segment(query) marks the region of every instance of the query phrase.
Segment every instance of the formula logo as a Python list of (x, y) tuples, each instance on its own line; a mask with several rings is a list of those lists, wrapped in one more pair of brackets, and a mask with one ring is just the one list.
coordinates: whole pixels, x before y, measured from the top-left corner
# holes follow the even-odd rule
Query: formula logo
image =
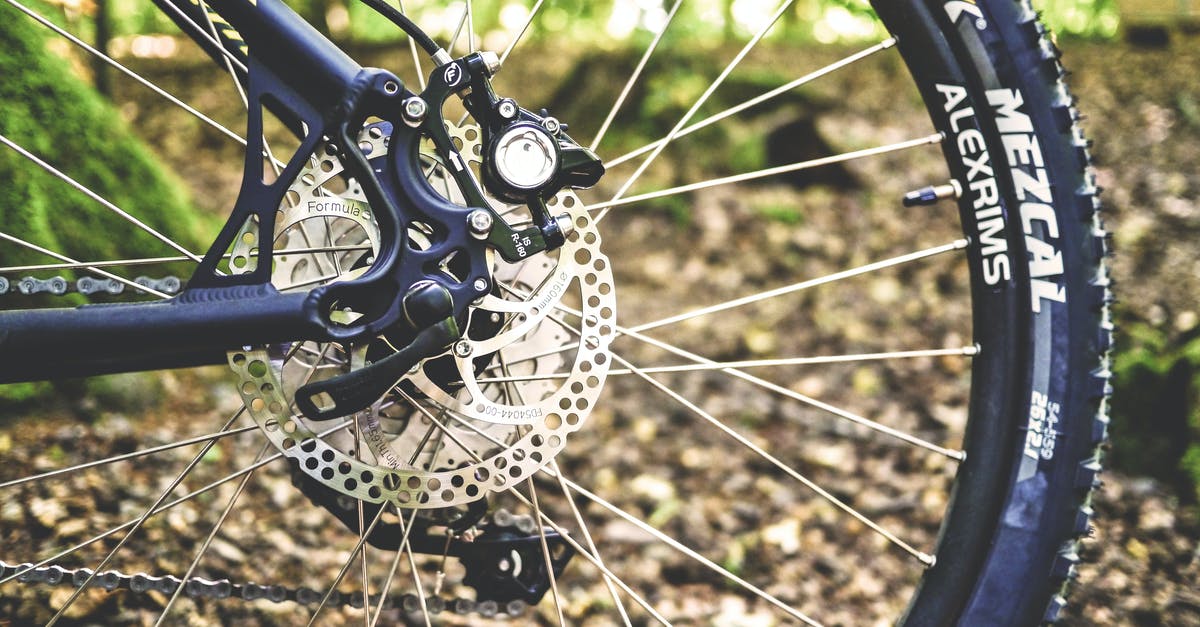
[(462, 70), (457, 63), (452, 63), (445, 69), (443, 76), (444, 81), (448, 87), (453, 87), (461, 81), (463, 74)]

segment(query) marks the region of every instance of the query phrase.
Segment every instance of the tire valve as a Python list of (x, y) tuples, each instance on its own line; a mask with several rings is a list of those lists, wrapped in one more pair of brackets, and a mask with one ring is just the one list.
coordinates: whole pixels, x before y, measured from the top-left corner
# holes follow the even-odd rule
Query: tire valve
[(960, 194), (960, 187), (957, 182), (952, 180), (949, 184), (934, 186), (929, 186), (916, 190), (908, 192), (903, 199), (903, 205), (906, 207), (923, 206), (933, 205), (942, 200), (950, 198), (957, 198)]

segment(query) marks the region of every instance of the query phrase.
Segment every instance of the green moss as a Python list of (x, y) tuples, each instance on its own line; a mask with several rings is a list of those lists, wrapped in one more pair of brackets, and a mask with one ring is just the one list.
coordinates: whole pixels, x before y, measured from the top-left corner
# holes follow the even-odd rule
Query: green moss
[[(111, 106), (74, 75), (65, 61), (48, 53), (41, 28), (8, 7), (2, 7), (0, 17), (6, 28), (0, 31), (0, 77), (0, 133), (162, 233), (194, 247), (200, 240), (200, 224), (179, 185), (168, 177)], [(8, 148), (0, 150), (0, 200), (0, 230), (77, 259), (92, 260), (147, 254), (175, 254), (171, 249), (148, 234), (132, 228), (118, 216)], [(4, 264), (50, 262), (44, 254), (6, 247), (0, 256)]]
[[(66, 61), (47, 51), (47, 31), (7, 5), (0, 6), (0, 96), (0, 134), (190, 250), (202, 250), (204, 223), (191, 207), (181, 185), (159, 166), (154, 156), (136, 138), (111, 105), (74, 74)], [(179, 254), (8, 147), (0, 147), (0, 231), (77, 260), (101, 260)], [(53, 257), (6, 242), (0, 248), (0, 266), (54, 263)], [(28, 403), (46, 394), (50, 387), (43, 384), (0, 385), (0, 404)], [(187, 275), (187, 264), (172, 268), (156, 267), (154, 272)], [(134, 277), (146, 271), (141, 269), (116, 269), (119, 274)], [(64, 306), (80, 303), (76, 300), (59, 298), (55, 303)], [(77, 276), (67, 272), (49, 272), (46, 276), (60, 274), (72, 280)], [(7, 301), (4, 307), (21, 306), (21, 302)]]

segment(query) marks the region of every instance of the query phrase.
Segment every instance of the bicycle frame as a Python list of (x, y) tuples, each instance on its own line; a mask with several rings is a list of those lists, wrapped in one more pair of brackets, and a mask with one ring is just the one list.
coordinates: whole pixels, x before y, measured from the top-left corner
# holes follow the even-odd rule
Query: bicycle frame
[[(407, 240), (394, 199), (423, 208), (431, 203), (451, 213), (466, 211), (435, 197), (418, 183), (419, 168), (404, 167), (415, 160), (415, 132), (404, 125), (398, 116), (399, 104), (412, 95), (398, 78), (382, 70), (364, 69), (278, 0), (211, 0), (212, 9), (241, 35), (255, 55), (248, 57), (249, 117), (244, 181), (233, 213), (180, 296), (160, 302), (0, 312), (0, 383), (225, 363), (226, 351), (246, 345), (306, 340), (343, 342), (374, 335), (403, 321), (402, 296), (421, 276), (401, 269), (398, 260)], [(262, 238), (255, 271), (247, 274), (221, 274), (217, 268), (242, 226), (257, 215), (260, 232), (273, 233), (275, 209), (313, 151), (325, 137), (339, 147), (348, 173), (360, 180), (381, 228), (381, 244), (374, 264), (365, 275), (354, 280), (315, 288), (306, 293), (280, 294), (270, 283), (273, 252), (269, 237)], [(302, 145), (273, 184), (263, 183), (262, 107), (266, 106), (307, 131)], [(384, 185), (353, 139), (368, 114), (395, 120), (397, 131), (388, 163), (395, 164), (396, 178)], [(363, 305), (363, 321), (352, 325), (334, 324), (328, 313), (349, 303)], [(455, 294), (455, 302), (464, 302), (476, 295)], [(189, 0), (160, 0), (178, 6)], [(387, 302), (389, 306), (370, 308), (370, 303)]]

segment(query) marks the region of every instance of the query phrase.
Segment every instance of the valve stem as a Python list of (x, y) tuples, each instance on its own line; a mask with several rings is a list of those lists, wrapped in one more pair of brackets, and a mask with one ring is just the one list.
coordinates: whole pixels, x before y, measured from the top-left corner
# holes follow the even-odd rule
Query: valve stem
[(904, 197), (902, 202), (905, 207), (924, 206), (932, 205), (942, 200), (952, 198), (957, 198), (960, 194), (960, 187), (957, 182), (952, 180), (949, 184), (934, 186), (929, 186), (916, 190), (908, 192)]

